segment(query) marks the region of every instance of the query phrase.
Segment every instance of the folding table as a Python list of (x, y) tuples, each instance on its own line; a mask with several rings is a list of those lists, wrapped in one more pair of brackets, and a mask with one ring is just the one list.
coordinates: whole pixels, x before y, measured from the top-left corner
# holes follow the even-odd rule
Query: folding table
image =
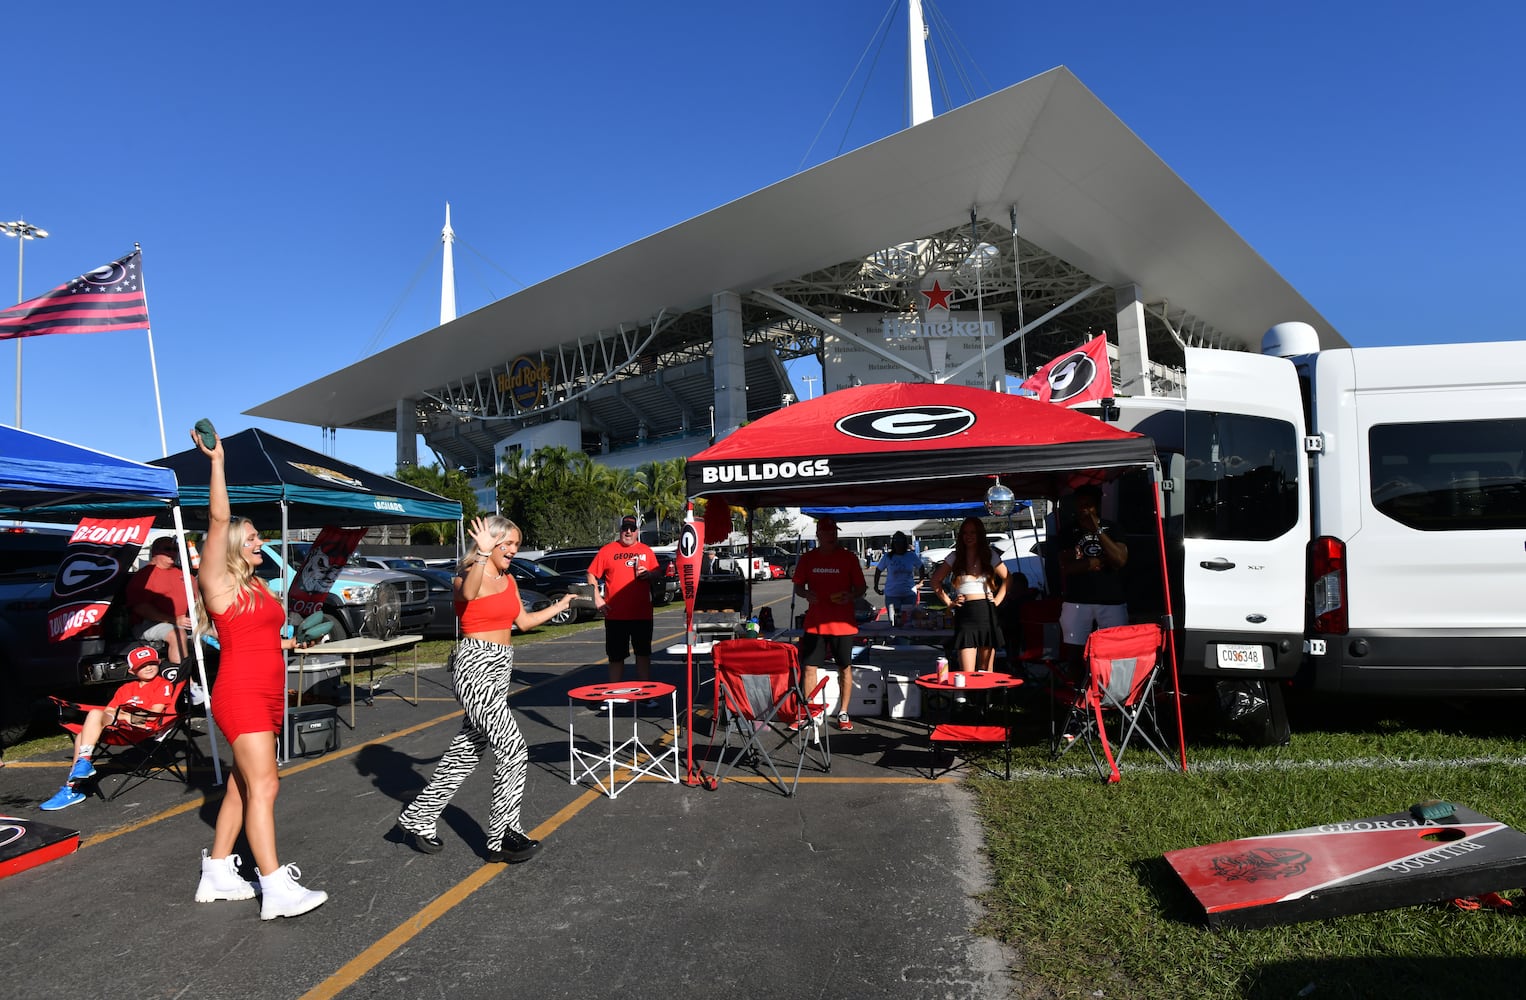
[[(678, 740), (665, 750), (654, 752), (641, 741), (639, 734), (640, 703), (653, 699), (668, 698), (673, 733), (677, 733), (677, 723), (675, 686), (669, 683), (650, 681), (626, 682), (609, 682), (583, 686), (568, 691), (569, 719), (568, 723), (570, 784), (578, 784), (583, 777), (590, 777), (605, 795), (612, 799), (640, 777), (651, 774), (670, 783), (678, 784)], [(576, 701), (590, 706), (602, 703), (607, 707), (606, 720), (607, 730), (605, 746), (596, 751), (578, 748), (574, 731), (574, 714)], [(616, 705), (631, 705), (631, 736), (617, 745), (615, 741)]]

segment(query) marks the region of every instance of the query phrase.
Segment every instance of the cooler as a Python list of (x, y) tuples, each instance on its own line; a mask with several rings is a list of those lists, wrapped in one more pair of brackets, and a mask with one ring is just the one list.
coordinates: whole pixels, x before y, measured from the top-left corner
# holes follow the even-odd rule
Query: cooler
[(288, 708), (286, 715), (286, 729), (289, 742), (284, 742), (277, 755), (283, 758), (313, 756), (340, 749), (337, 711), (336, 707), (329, 705), (303, 705)]
[[(846, 709), (850, 716), (877, 717), (883, 713), (884, 699), (883, 677), (879, 668), (872, 665), (855, 663), (853, 667), (853, 688)], [(829, 712), (837, 707), (840, 682), (840, 672), (834, 669), (818, 668), (818, 681), (823, 675), (828, 680), (822, 696)]]
[(889, 717), (895, 719), (919, 719), (922, 713), (921, 690), (915, 683), (915, 675), (891, 672), (885, 676), (885, 697)]

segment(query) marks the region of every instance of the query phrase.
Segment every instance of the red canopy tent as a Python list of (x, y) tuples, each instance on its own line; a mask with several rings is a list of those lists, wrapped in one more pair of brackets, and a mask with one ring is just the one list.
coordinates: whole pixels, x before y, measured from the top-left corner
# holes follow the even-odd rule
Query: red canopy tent
[[(932, 502), (981, 499), (996, 476), (1019, 497), (1056, 498), (1082, 484), (1104, 482), (1141, 468), (1158, 478), (1153, 440), (1057, 405), (976, 388), (931, 383), (891, 383), (841, 389), (779, 410), (741, 428), (687, 461), (687, 487), (690, 497), (743, 507)], [(1167, 650), (1174, 688), (1178, 681), (1158, 486), (1155, 517), (1167, 619)], [(1178, 737), (1183, 736), (1178, 700)], [(1180, 762), (1187, 768), (1183, 741)]]

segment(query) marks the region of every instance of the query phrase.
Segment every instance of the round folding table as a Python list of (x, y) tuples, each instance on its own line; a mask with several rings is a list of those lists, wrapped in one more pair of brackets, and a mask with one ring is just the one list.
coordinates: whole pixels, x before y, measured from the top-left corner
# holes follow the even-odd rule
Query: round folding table
[[(587, 685), (569, 690), (569, 719), (568, 723), (570, 784), (577, 784), (587, 776), (610, 798), (616, 797), (622, 790), (641, 777), (651, 775), (675, 784), (679, 781), (677, 740), (668, 748), (655, 752), (641, 741), (639, 733), (641, 702), (668, 697), (672, 731), (677, 734), (676, 697), (674, 685), (655, 681), (628, 681)], [(574, 718), (578, 702), (586, 708), (601, 704), (606, 705), (606, 738), (603, 748), (592, 750), (579, 748), (574, 731)], [(616, 708), (621, 705), (631, 706), (631, 736), (615, 744)]]
[(937, 776), (936, 753), (938, 745), (988, 745), (999, 744), (1003, 745), (1006, 768), (1005, 776), (1010, 779), (1011, 770), (1009, 705), (1007, 698), (1008, 692), (1022, 684), (1023, 680), (1004, 673), (988, 671), (950, 672), (945, 680), (940, 680), (937, 673), (929, 673), (915, 678), (915, 684), (924, 691), (944, 693), (983, 692), (988, 694), (999, 689), (1002, 693), (1002, 725), (957, 725), (947, 722), (929, 726), (929, 744), (934, 756), (930, 774)]

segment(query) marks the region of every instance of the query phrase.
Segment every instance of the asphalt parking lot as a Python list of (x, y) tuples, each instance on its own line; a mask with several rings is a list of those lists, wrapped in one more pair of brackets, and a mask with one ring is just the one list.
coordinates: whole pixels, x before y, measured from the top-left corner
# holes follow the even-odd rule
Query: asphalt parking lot
[[(59, 814), (35, 809), (60, 783), (67, 761), (13, 761), (0, 772), (0, 811), (81, 831), (80, 851), (1, 880), (7, 930), (0, 948), (0, 979), (12, 996), (240, 997), (623, 997), (781, 994), (789, 997), (982, 998), (1011, 996), (1016, 956), (971, 931), (981, 916), (977, 896), (988, 881), (975, 818), (957, 779), (928, 780), (920, 723), (857, 718), (853, 734), (834, 734), (831, 774), (808, 771), (790, 799), (758, 780), (728, 780), (715, 791), (643, 778), (613, 799), (570, 779), (568, 689), (605, 679), (600, 630), (518, 646), (513, 705), (532, 749), (524, 825), (546, 848), (528, 864), (484, 864), (490, 766), (479, 766), (442, 817), (443, 852), (430, 857), (405, 847), (393, 828), (398, 808), (422, 787), (461, 718), (443, 668), (424, 668), (416, 706), (411, 676), (386, 678), (337, 751), (284, 766), (277, 820), (281, 859), (299, 864), (304, 884), (330, 893), (328, 903), (304, 917), (262, 922), (256, 901), (197, 904), (192, 899), (220, 794), (209, 773), (195, 773), (191, 785), (153, 780), (108, 803), (94, 797)], [(579, 746), (603, 736), (605, 723), (580, 703), (569, 714)], [(674, 738), (670, 721), (653, 710), (638, 723), (643, 742), (661, 748)], [(682, 641), (681, 603), (657, 615), (658, 644)], [(658, 655), (653, 676), (684, 688), (682, 657)], [(789, 585), (780, 581), (757, 589), (785, 621)]]

